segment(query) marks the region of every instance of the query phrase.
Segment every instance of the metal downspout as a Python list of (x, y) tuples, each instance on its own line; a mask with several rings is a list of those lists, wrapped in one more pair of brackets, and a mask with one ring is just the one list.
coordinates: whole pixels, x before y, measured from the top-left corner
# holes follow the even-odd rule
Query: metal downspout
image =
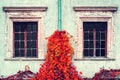
[(58, 0), (58, 31), (61, 31), (62, 29), (62, 5), (61, 7), (62, 3), (62, 0)]

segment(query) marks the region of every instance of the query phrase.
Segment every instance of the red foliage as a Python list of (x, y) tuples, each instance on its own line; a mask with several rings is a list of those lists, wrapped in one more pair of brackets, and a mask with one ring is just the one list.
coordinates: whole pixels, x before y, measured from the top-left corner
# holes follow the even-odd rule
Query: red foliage
[(42, 64), (38, 74), (36, 76), (35, 80), (82, 80), (82, 79), (76, 70), (75, 66), (72, 64), (71, 59), (72, 61), (72, 56), (74, 52), (72, 47), (69, 41), (70, 37), (66, 31), (55, 31), (48, 39), (48, 43), (47, 48), (48, 48), (46, 56), (46, 59), (44, 63)]
[[(120, 75), (120, 70), (111, 69), (109, 70), (102, 69), (102, 70), (99, 71), (101, 72), (96, 73), (94, 77), (93, 76), (92, 80), (116, 80), (117, 75)], [(118, 80), (118, 79), (117, 78), (117, 80)]]
[(31, 71), (18, 71), (17, 74), (11, 75), (6, 78), (1, 78), (0, 80), (30, 80), (35, 77), (36, 74)]

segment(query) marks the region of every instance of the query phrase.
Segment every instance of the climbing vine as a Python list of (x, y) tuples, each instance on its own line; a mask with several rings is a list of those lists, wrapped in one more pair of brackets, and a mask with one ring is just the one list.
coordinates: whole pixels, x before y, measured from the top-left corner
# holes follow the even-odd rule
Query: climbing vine
[(72, 62), (71, 63), (72, 57), (74, 52), (72, 47), (69, 41), (70, 37), (70, 35), (65, 31), (56, 31), (48, 38), (47, 51), (46, 58), (45, 62), (41, 65), (40, 69), (35, 79), (36, 80), (82, 80), (82, 79), (76, 70), (76, 69)]

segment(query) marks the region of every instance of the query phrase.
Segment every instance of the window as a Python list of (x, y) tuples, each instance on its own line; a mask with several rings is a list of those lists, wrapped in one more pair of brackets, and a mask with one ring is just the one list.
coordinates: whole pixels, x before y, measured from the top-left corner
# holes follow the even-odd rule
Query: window
[(14, 57), (37, 57), (38, 48), (37, 50), (38, 47), (37, 45), (38, 41), (37, 39), (38, 27), (37, 22), (13, 22), (14, 32)]
[(115, 57), (114, 53), (113, 52), (114, 36), (114, 25), (113, 20), (114, 14), (113, 14), (117, 9), (117, 7), (92, 7), (83, 6), (79, 7), (73, 7), (74, 11), (75, 11), (77, 20), (76, 21), (76, 27), (77, 25), (76, 32), (76, 40), (77, 44), (75, 55), (75, 60), (83, 60), (88, 59), (86, 60), (91, 60), (98, 59), (96, 60), (106, 59), (104, 60), (109, 59), (114, 59)]
[(84, 48), (83, 53), (84, 57), (106, 57), (106, 53), (107, 49), (106, 45), (107, 41), (106, 38), (107, 40), (107, 22), (83, 22), (83, 26), (84, 36)]
[(42, 60), (46, 58), (44, 58), (45, 52), (45, 45), (44, 41), (45, 43), (44, 31), (44, 27), (43, 20), (45, 12), (47, 9), (47, 7), (3, 7), (3, 9), (6, 13), (6, 55), (5, 60), (31, 60), (29, 61), (34, 60)]

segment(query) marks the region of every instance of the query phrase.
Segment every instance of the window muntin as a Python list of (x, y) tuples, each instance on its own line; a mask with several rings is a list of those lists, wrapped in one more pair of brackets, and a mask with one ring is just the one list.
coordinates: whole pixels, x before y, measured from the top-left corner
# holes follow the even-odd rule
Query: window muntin
[(38, 23), (36, 22), (13, 22), (13, 28), (14, 32), (13, 30), (14, 36), (14, 57), (37, 57), (38, 51), (37, 43), (38, 43), (37, 35), (38, 33)]
[(107, 43), (106, 45), (107, 41), (107, 22), (83, 22), (83, 23), (84, 39), (83, 37), (84, 41), (84, 43), (83, 56), (86, 57), (106, 57), (107, 49)]

